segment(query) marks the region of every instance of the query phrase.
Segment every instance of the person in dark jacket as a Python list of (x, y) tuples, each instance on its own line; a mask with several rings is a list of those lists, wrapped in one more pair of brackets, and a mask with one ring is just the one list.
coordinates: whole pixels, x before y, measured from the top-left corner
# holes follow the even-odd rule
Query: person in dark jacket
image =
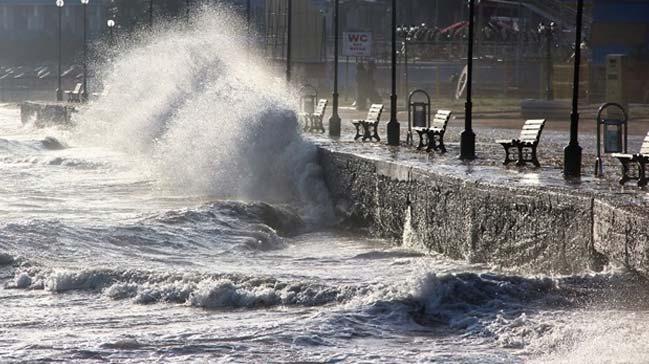
[(368, 83), (368, 95), (370, 102), (374, 104), (378, 104), (382, 103), (382, 98), (378, 92), (376, 88), (376, 84), (374, 76), (376, 69), (376, 65), (374, 61), (370, 61), (368, 65), (367, 75)]
[(367, 88), (367, 71), (365, 67), (362, 63), (358, 63), (356, 70), (357, 95), (356, 100), (356, 110), (367, 110), (367, 95), (368, 97)]

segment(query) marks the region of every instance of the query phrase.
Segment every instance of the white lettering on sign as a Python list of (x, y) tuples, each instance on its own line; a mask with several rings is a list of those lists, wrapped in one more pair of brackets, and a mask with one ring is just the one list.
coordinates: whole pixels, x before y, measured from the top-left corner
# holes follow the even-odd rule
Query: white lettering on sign
[(343, 56), (358, 57), (372, 57), (372, 32), (343, 32)]

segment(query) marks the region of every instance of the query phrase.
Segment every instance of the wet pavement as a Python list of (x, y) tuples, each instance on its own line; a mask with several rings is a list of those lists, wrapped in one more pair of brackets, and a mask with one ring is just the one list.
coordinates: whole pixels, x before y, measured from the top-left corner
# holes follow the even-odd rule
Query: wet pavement
[[(475, 183), (547, 190), (561, 190), (574, 194), (604, 198), (613, 205), (646, 212), (649, 207), (649, 195), (645, 189), (638, 188), (632, 180), (622, 187), (618, 182), (620, 177), (620, 164), (616, 159), (604, 157), (604, 177), (598, 179), (593, 176), (596, 151), (595, 135), (591, 133), (583, 133), (580, 137), (580, 144), (583, 149), (581, 179), (568, 181), (563, 176), (563, 149), (568, 144), (569, 136), (567, 132), (551, 130), (553, 121), (548, 121), (538, 149), (538, 156), (542, 167), (537, 169), (530, 165), (523, 167), (513, 166), (503, 166), (504, 149), (494, 140), (516, 138), (521, 129), (482, 127), (475, 127), (477, 159), (471, 162), (466, 162), (459, 159), (459, 136), (463, 129), (463, 120), (454, 119), (450, 121), (445, 138), (448, 153), (416, 151), (415, 147), (405, 145), (404, 141), (400, 147), (390, 147), (385, 144), (386, 134), (385, 127), (389, 114), (384, 113), (379, 131), (382, 141), (378, 143), (354, 141), (355, 129), (349, 120), (359, 114), (354, 110), (344, 109), (340, 111), (343, 119), (341, 139), (331, 140), (327, 134), (308, 134), (310, 139), (319, 145), (336, 151), (359, 155), (371, 159), (395, 162), (415, 168), (460, 178)], [(639, 135), (629, 135), (629, 152), (634, 153), (638, 151), (645, 136)], [(401, 139), (406, 141), (407, 119), (401, 125)], [(324, 124), (328, 131), (327, 119)]]

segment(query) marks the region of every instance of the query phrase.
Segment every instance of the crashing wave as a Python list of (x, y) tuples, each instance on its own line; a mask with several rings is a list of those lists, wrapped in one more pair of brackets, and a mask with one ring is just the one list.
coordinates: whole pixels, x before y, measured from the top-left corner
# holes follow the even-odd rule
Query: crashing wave
[(49, 136), (40, 141), (40, 142), (43, 148), (49, 150), (62, 150), (67, 148), (67, 145), (56, 138), (54, 137)]
[(226, 14), (224, 9), (216, 10), (216, 14), (206, 9), (204, 14), (198, 16), (193, 27), (180, 26), (166, 31), (156, 32), (154, 37), (144, 37), (119, 50), (119, 58), (113, 61), (103, 73), (103, 83), (120, 92), (111, 92), (90, 104), (88, 108), (76, 115), (78, 126), (75, 140), (80, 144), (101, 145), (129, 153), (142, 163), (142, 169), (163, 188), (191, 194), (215, 196), (220, 199), (236, 199), (274, 203), (289, 203), (300, 207), (302, 216), (308, 221), (319, 225), (333, 221), (333, 209), (317, 158), (316, 147), (301, 137), (295, 110), (295, 100), (285, 82), (273, 74), (269, 67), (239, 40), (239, 34), (245, 34), (245, 26)]
[(185, 304), (190, 306), (208, 309), (239, 308), (258, 308), (282, 305), (317, 306), (347, 301), (355, 296), (360, 288), (353, 286), (332, 286), (312, 281), (282, 281), (267, 277), (255, 277), (233, 274), (175, 274), (129, 270), (123, 271), (104, 269), (73, 271), (61, 270), (47, 273), (19, 271), (8, 288), (21, 289), (42, 289), (55, 293), (74, 291), (95, 291), (115, 300), (129, 299), (138, 304), (148, 304), (160, 302)]
[(198, 208), (167, 211), (146, 220), (153, 221), (171, 225), (184, 224), (211, 223), (223, 221), (224, 218), (230, 218), (234, 221), (239, 220), (243, 220), (251, 223), (264, 224), (277, 231), (284, 236), (289, 236), (294, 235), (302, 231), (305, 227), (303, 220), (295, 213), (288, 208), (269, 204), (261, 202), (220, 201), (217, 203), (212, 203)]
[[(120, 253), (143, 259), (151, 259), (151, 254), (155, 254), (159, 259), (190, 258), (198, 249), (207, 254), (232, 254), (237, 255), (241, 253), (282, 249), (288, 246), (286, 238), (305, 231), (305, 224), (299, 216), (288, 208), (261, 203), (248, 203), (232, 201), (219, 201), (192, 208), (172, 210), (143, 217), (134, 221), (114, 226), (93, 225), (85, 226), (77, 226), (68, 222), (51, 219), (10, 222), (4, 225), (0, 224), (0, 239), (10, 251), (22, 252), (28, 247), (50, 253), (48, 260), (70, 251), (77, 251), (79, 246), (87, 247), (83, 251), (92, 256)], [(64, 255), (60, 259), (67, 259)]]

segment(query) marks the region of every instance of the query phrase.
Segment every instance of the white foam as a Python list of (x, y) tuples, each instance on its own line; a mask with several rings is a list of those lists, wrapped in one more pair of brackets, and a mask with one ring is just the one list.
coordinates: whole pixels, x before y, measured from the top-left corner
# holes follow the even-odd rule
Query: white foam
[(192, 292), (187, 302), (192, 306), (208, 308), (212, 309), (217, 308), (240, 307), (258, 307), (275, 305), (281, 303), (281, 298), (277, 295), (275, 291), (268, 287), (259, 287), (253, 290), (249, 290), (235, 285), (232, 281), (225, 279), (220, 280), (208, 280), (200, 282), (197, 287), (196, 291)]
[(110, 272), (99, 270), (75, 271), (58, 270), (48, 275), (44, 282), (44, 288), (49, 291), (54, 292), (63, 292), (73, 290), (92, 290), (103, 286), (111, 279)]

